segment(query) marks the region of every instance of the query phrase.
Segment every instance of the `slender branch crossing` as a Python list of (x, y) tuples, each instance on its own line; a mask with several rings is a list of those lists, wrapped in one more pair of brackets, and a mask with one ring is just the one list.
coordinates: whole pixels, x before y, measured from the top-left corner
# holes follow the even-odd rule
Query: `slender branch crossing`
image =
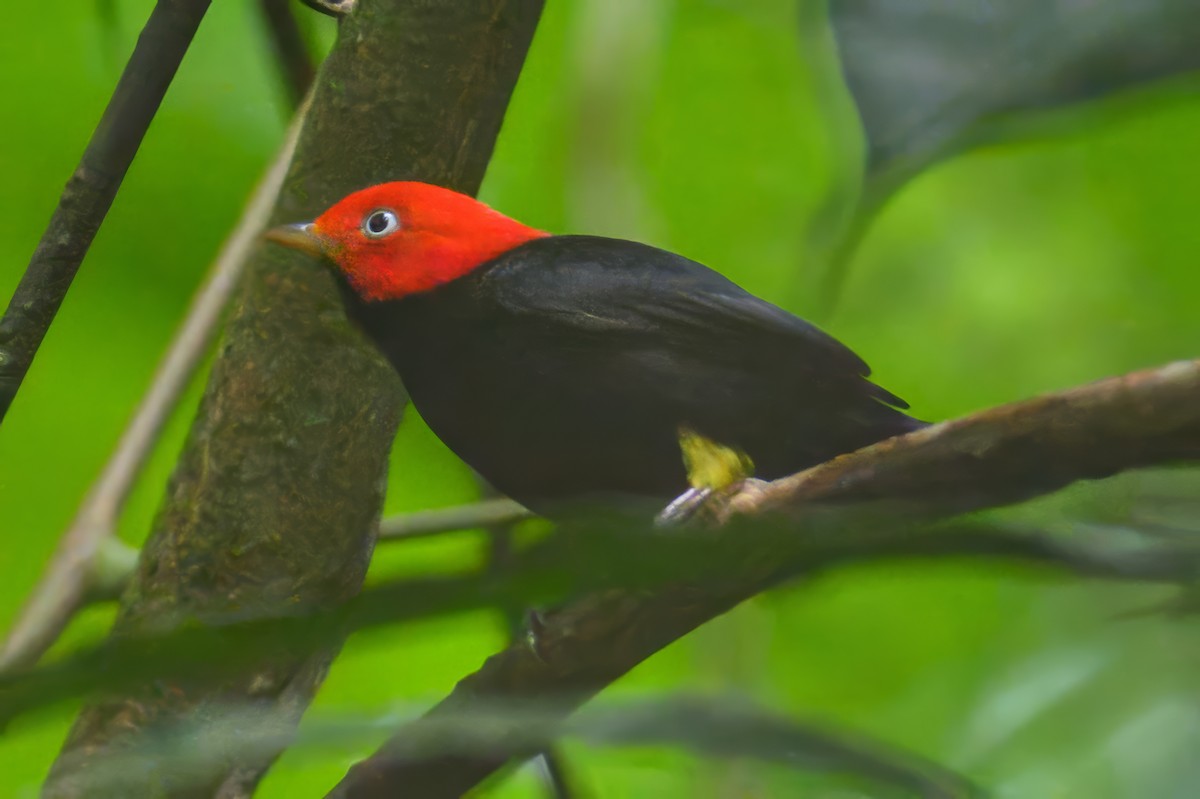
[(2, 422), (17, 393), (28, 369), (117, 193), (125, 175), (211, 0), (159, 0), (152, 12), (87, 147), (60, 197), (59, 202), (0, 323), (0, 418)]

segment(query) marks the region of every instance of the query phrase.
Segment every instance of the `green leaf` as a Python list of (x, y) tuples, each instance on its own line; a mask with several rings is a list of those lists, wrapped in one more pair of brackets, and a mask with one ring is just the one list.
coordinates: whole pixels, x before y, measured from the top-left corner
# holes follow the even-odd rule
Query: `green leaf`
[(1192, 0), (1105, 0), (1101, 2), (1055, 0), (831, 0), (831, 20), (839, 46), (845, 77), (856, 101), (868, 141), (868, 181), (911, 174), (972, 144), (995, 140), (1008, 129), (1007, 118), (1100, 98), (1113, 92), (1200, 69), (1200, 5)]
[(1026, 134), (1060, 118), (1059, 110), (1200, 69), (1200, 4), (1192, 0), (909, 0), (829, 0), (829, 18), (837, 43), (843, 74), (856, 104), (866, 140), (866, 166), (856, 209), (842, 212), (842, 227), (820, 269), (818, 293), (827, 312), (835, 301), (851, 254), (877, 212), (903, 184), (932, 165), (975, 146)]

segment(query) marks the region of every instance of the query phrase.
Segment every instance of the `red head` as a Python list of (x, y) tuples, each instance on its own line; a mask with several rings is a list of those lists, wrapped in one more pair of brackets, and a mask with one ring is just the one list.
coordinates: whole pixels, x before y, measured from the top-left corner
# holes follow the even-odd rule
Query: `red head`
[(267, 232), (268, 239), (328, 258), (338, 266), (358, 294), (366, 300), (389, 300), (428, 290), (466, 274), (495, 257), (527, 241), (548, 235), (507, 217), (468, 196), (443, 188), (419, 182), (392, 182), (367, 188), (344, 197), (310, 224), (284, 226)]

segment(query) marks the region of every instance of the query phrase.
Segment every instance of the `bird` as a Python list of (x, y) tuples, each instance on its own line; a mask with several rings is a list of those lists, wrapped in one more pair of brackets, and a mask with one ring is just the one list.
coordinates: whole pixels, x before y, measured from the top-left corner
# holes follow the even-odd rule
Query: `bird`
[(669, 251), (633, 241), (589, 235), (552, 235), (519, 222), (460, 192), (415, 180), (367, 186), (339, 200), (313, 221), (280, 226), (267, 231), (268, 240), (315, 255), (332, 265), (348, 314), (395, 368), (420, 415), (443, 443), (498, 491), (543, 515), (576, 502), (671, 499), (690, 488), (680, 449), (681, 430), (747, 456), (758, 478), (775, 479), (927, 424), (905, 413), (908, 403), (869, 380), (870, 368), (853, 351), (809, 322), (750, 293), (711, 268)]

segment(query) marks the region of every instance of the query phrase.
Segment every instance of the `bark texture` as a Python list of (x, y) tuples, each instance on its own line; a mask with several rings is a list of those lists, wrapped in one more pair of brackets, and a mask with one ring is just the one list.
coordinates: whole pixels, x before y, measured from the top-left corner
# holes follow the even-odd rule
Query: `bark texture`
[[(307, 610), (345, 601), (359, 590), (374, 544), (386, 477), (387, 457), (405, 399), (396, 375), (345, 320), (333, 282), (319, 263), (296, 252), (264, 244), (256, 255), (239, 292), (203, 400), (135, 576), (122, 601), (114, 636), (160, 631), (237, 613), (249, 617)], [(474, 193), (481, 181), (540, 12), (542, 0), (474, 0), (446, 4), (423, 0), (362, 0), (341, 24), (337, 43), (318, 76), (314, 99), (288, 176), (272, 217), (272, 223), (306, 220), (352, 190), (387, 180), (419, 179)], [(247, 797), (270, 761), (245, 759), (231, 750), (222, 769), (202, 775), (179, 773), (157, 761), (98, 792), (89, 786), (89, 774), (109, 753), (127, 748), (152, 729), (187, 716), (201, 721), (230, 702), (288, 709), (298, 720), (336, 651), (307, 656), (282, 647), (231, 678), (161, 682), (84, 707), (44, 788), (45, 797), (98, 796)]]

